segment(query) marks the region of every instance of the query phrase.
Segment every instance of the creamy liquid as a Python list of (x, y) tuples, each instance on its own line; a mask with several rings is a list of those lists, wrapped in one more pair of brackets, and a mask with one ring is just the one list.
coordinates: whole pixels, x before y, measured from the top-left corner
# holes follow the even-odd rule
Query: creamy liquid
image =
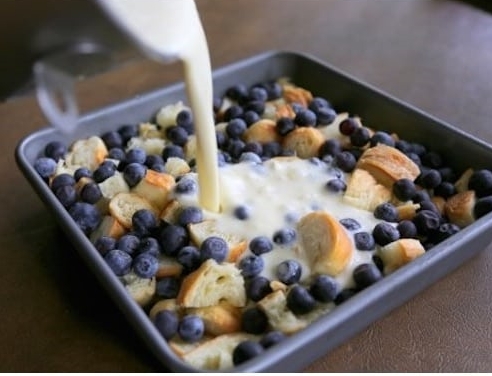
[(217, 148), (215, 134), (213, 110), (213, 93), (210, 58), (205, 34), (195, 4), (193, 0), (100, 0), (100, 4), (110, 12), (114, 19), (133, 39), (148, 56), (160, 62), (167, 62), (171, 60), (179, 59), (183, 62), (187, 94), (193, 114), (197, 139), (197, 167), (200, 189), (199, 203), (201, 207), (213, 212), (219, 212), (219, 191), (217, 157)]
[[(342, 193), (335, 193), (327, 190), (325, 186), (327, 181), (340, 175), (340, 171), (332, 168), (329, 164), (318, 160), (306, 160), (294, 158), (275, 158), (260, 164), (245, 162), (223, 166), (219, 169), (221, 193), (221, 213), (206, 213), (207, 218), (216, 220), (221, 232), (235, 234), (248, 240), (261, 235), (271, 239), (275, 231), (286, 227), (295, 228), (298, 220), (304, 215), (315, 210), (325, 210), (338, 219), (351, 218), (359, 222), (361, 228), (353, 232), (365, 231), (370, 232), (379, 221), (370, 212), (355, 208), (343, 202)], [(265, 262), (265, 270), (261, 274), (270, 279), (277, 279), (275, 269), (280, 262), (289, 259), (295, 259), (300, 262), (303, 270), (301, 279), (308, 277), (311, 273), (299, 244), (295, 243), (287, 246), (276, 245), (272, 251), (261, 256)], [(373, 251), (357, 251), (354, 246), (353, 256), (349, 264), (341, 274), (335, 277), (342, 287), (353, 286), (352, 271), (358, 264), (371, 262)], [(197, 194), (177, 195), (178, 200), (185, 205), (197, 205)], [(237, 206), (246, 206), (250, 215), (247, 220), (240, 220), (232, 214)], [(353, 241), (353, 235), (349, 234), (349, 238)]]

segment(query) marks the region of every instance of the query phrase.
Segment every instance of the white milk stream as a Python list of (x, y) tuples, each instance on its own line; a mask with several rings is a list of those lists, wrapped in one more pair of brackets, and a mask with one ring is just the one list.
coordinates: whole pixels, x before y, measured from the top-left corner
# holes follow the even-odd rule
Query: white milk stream
[(217, 157), (217, 147), (215, 135), (213, 111), (213, 93), (210, 58), (206, 38), (194, 0), (99, 0), (99, 4), (104, 8), (113, 19), (151, 59), (164, 63), (180, 59), (184, 67), (187, 94), (194, 117), (195, 131), (197, 138), (197, 152), (196, 159), (200, 190), (200, 206), (212, 212), (219, 212), (219, 193)]

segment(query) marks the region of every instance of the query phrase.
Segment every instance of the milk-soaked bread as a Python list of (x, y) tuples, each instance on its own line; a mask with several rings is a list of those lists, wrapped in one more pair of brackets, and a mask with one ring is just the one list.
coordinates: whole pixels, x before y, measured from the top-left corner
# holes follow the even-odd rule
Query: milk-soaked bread
[(209, 236), (217, 236), (223, 239), (227, 243), (228, 247), (227, 262), (236, 262), (245, 251), (247, 248), (247, 241), (241, 237), (235, 234), (225, 232), (219, 229), (215, 220), (211, 219), (197, 223), (191, 224), (188, 227), (192, 241), (199, 247)]
[(246, 303), (246, 295), (243, 276), (238, 268), (233, 263), (224, 263), (218, 264), (214, 259), (208, 259), (195, 271), (184, 278), (179, 292), (177, 298), (178, 304), (184, 307), (201, 307), (214, 306), (222, 302), (225, 302), (236, 307), (243, 307)]
[(194, 367), (204, 370), (226, 370), (234, 366), (232, 356), (235, 347), (240, 343), (247, 340), (258, 340), (257, 336), (245, 333), (234, 333), (230, 334), (224, 334), (209, 340), (183, 355), (183, 360)]
[(373, 212), (378, 205), (391, 200), (392, 195), (391, 190), (377, 182), (375, 178), (367, 171), (362, 169), (356, 168), (350, 176), (347, 182), (347, 186), (343, 196), (344, 202), (357, 208)]
[(305, 159), (318, 156), (321, 145), (325, 142), (325, 138), (321, 131), (313, 127), (298, 127), (286, 135), (282, 141), (282, 145), (285, 150), (293, 151), (299, 157)]
[(353, 255), (353, 244), (347, 232), (337, 219), (326, 212), (322, 211), (316, 211), (308, 214), (301, 218), (297, 226), (301, 251), (308, 261), (311, 269), (313, 273), (325, 274), (336, 276), (342, 272), (351, 260)]
[(109, 210), (110, 214), (120, 222), (125, 228), (130, 229), (132, 226), (132, 218), (134, 213), (139, 210), (144, 209), (149, 210), (153, 212), (157, 215), (158, 214), (155, 208), (151, 205), (149, 201), (135, 193), (128, 192), (130, 193), (119, 193), (113, 197), (110, 201), (109, 206)]
[(356, 166), (358, 168), (363, 169), (371, 173), (378, 182), (390, 189), (395, 181), (405, 178), (414, 181), (420, 173), (419, 167), (412, 160), (399, 150), (393, 147), (383, 144), (378, 144), (376, 146), (366, 149), (359, 159)]
[(383, 262), (384, 268), (384, 273), (388, 274), (392, 272), (423, 254), (425, 250), (423, 246), (419, 240), (410, 238), (401, 238), (384, 246), (379, 249), (378, 254)]
[(458, 193), (449, 198), (446, 202), (444, 209), (446, 215), (451, 223), (458, 225), (461, 229), (473, 223), (475, 219), (474, 214), (474, 208), (476, 200), (476, 193), (472, 190), (467, 190)]
[(68, 167), (86, 167), (92, 170), (96, 169), (104, 160), (108, 153), (108, 151), (102, 139), (97, 136), (93, 136), (86, 139), (82, 139), (75, 142), (71, 145), (70, 149), (65, 158), (65, 162)]

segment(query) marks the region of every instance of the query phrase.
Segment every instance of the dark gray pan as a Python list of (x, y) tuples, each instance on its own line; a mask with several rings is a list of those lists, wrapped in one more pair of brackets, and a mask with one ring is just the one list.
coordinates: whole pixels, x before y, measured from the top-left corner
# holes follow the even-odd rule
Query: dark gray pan
[[(492, 150), (491, 146), (368, 85), (313, 57), (293, 52), (272, 51), (244, 60), (214, 71), (214, 90), (217, 95), (223, 93), (227, 87), (237, 83), (252, 84), (285, 76), (290, 78), (297, 84), (310, 90), (315, 94), (326, 97), (338, 111), (345, 111), (362, 117), (366, 125), (379, 129), (398, 133), (401, 138), (424, 143), (444, 156), (448, 164), (461, 171), (467, 167), (489, 168), (492, 160)], [(487, 215), (452, 237), (433, 248), (420, 258), (400, 269), (337, 307), (330, 313), (309, 327), (251, 361), (233, 369), (238, 372), (289, 372), (300, 370), (418, 293), (488, 246), (492, 237), (492, 215)], [(33, 169), (33, 162), (50, 140), (61, 140), (68, 144), (74, 140), (114, 129), (123, 124), (137, 123), (152, 118), (161, 106), (181, 100), (186, 101), (184, 84), (180, 83), (163, 89), (141, 95), (133, 99), (104, 108), (81, 117), (79, 126), (74, 134), (65, 136), (50, 128), (40, 130), (22, 140), (16, 150), (16, 159), (19, 167), (34, 189), (54, 215), (58, 222), (100, 282), (107, 290), (133, 327), (141, 336), (149, 348), (165, 367), (176, 372), (196, 371), (182, 362), (173, 354), (140, 307), (132, 301), (122, 285), (114, 275), (88, 240), (76, 226), (67, 213)]]

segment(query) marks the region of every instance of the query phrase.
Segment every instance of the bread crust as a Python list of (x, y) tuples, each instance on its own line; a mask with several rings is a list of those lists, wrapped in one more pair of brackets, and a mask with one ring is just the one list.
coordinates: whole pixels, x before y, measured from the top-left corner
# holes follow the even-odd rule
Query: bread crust
[(163, 173), (148, 169), (144, 177), (131, 191), (138, 194), (152, 204), (156, 210), (161, 211), (171, 199), (170, 194), (175, 186), (175, 180), (173, 176), (167, 173)]
[(297, 157), (305, 159), (319, 156), (319, 150), (321, 146), (325, 141), (325, 138), (321, 131), (313, 127), (298, 127), (285, 136), (282, 142), (283, 148), (286, 150), (294, 151)]
[(110, 200), (109, 207), (109, 211), (112, 216), (123, 226), (127, 229), (131, 229), (132, 225), (132, 217), (135, 212), (141, 209), (145, 209), (149, 210), (153, 212), (157, 215), (157, 211), (147, 200), (135, 193), (126, 193), (122, 192), (117, 194)]
[(343, 199), (346, 203), (358, 208), (361, 209), (373, 212), (378, 205), (391, 200), (392, 194), (388, 188), (378, 183), (374, 177), (367, 171), (363, 169), (356, 168), (352, 173), (348, 179), (346, 191), (344, 192)]
[(276, 130), (276, 124), (274, 120), (268, 119), (261, 119), (254, 123), (244, 132), (242, 137), (245, 142), (257, 142), (261, 143), (276, 142), (280, 142), (281, 138)]
[(187, 313), (198, 315), (204, 322), (206, 333), (215, 336), (222, 335), (222, 334), (238, 332), (241, 330), (241, 309), (226, 303), (222, 303), (214, 306), (191, 308), (186, 309)]
[(327, 274), (331, 276), (336, 276), (344, 270), (352, 258), (353, 254), (353, 245), (351, 240), (344, 227), (340, 224), (338, 220), (326, 212), (322, 211), (316, 211), (308, 214), (301, 218), (297, 226), (299, 241), (303, 253), (306, 257), (313, 273), (323, 274)]
[(401, 238), (384, 246), (379, 249), (378, 254), (383, 262), (385, 274), (389, 274), (425, 253), (425, 249), (419, 240), (410, 238)]
[(458, 225), (460, 228), (464, 228), (474, 222), (475, 219), (474, 214), (474, 208), (476, 200), (476, 193), (472, 190), (467, 190), (458, 193), (449, 198), (446, 202), (444, 209), (446, 215), (451, 223)]

